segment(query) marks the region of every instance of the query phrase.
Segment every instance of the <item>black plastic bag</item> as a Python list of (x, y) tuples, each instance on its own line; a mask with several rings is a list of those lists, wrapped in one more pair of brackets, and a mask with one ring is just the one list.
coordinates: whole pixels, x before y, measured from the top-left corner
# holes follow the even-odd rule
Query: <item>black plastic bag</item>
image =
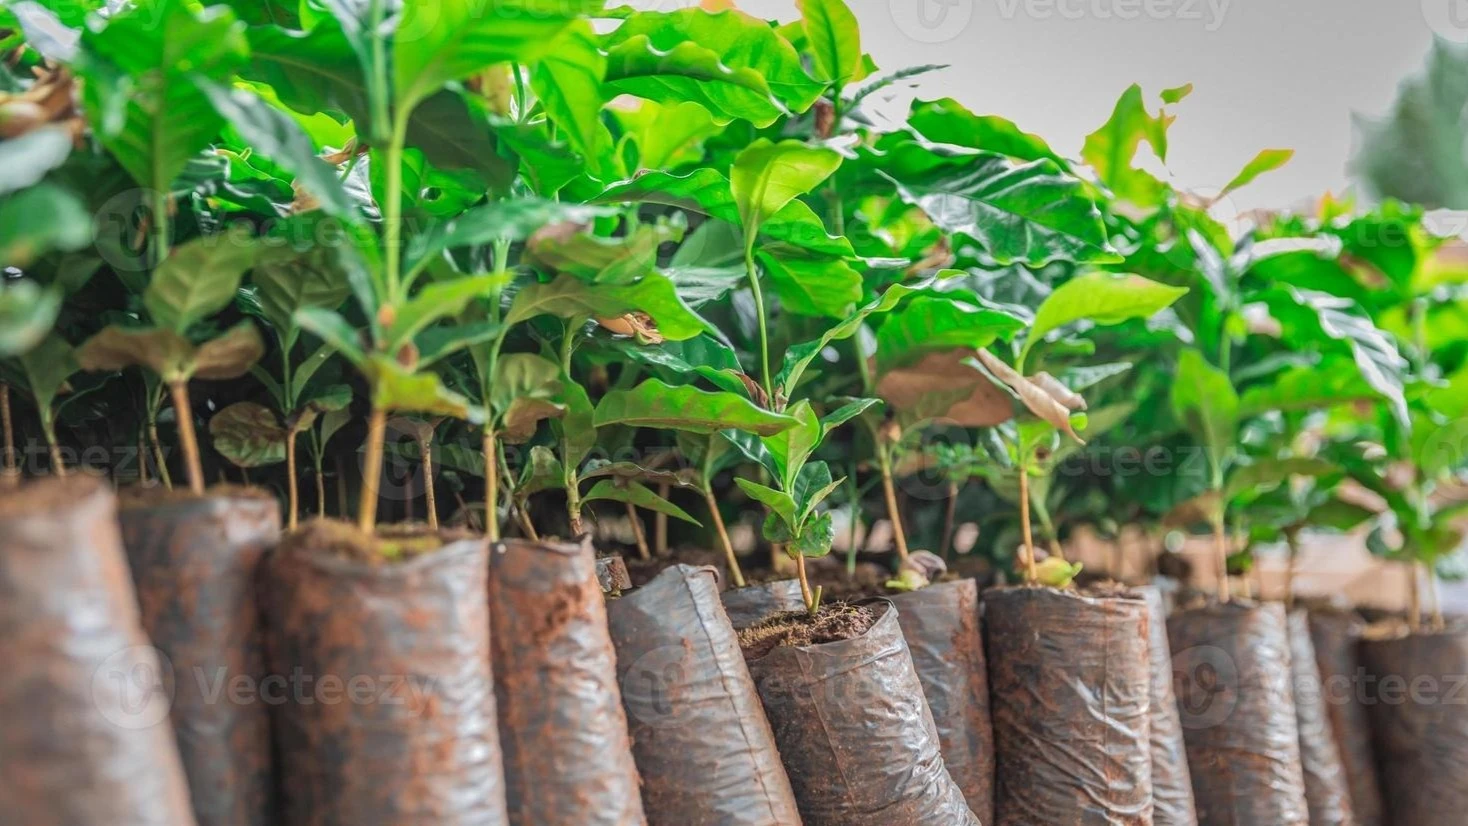
[(675, 565), (664, 570), (646, 585), (608, 603), (609, 624), (617, 653), (617, 668), (635, 759), (643, 780), (642, 798), (650, 826), (786, 826), (800, 821), (793, 792), (738, 641), (720, 603), (717, 570)]
[(805, 826), (980, 826), (943, 763), (936, 729), (893, 607), (887, 601), (872, 604), (882, 614), (864, 635), (843, 641), (800, 647), (779, 647), (749, 664), (793, 787)]
[(984, 593), (986, 641), (996, 753), (996, 825), (1007, 826), (1150, 826), (1153, 812), (1149, 715), (1150, 667), (1146, 604), (1137, 596), (1090, 596), (1074, 591), (1024, 586), (992, 589)]
[(1328, 702), (1310, 634), (1308, 612), (1300, 610), (1289, 613), (1288, 620), (1295, 705), (1305, 792), (1311, 826), (1356, 826), (1356, 821), (1352, 812), (1348, 780), (1326, 708)]
[(724, 591), (721, 597), (727, 614), (735, 630), (744, 629), (776, 614), (806, 609), (798, 580), (783, 580), (765, 583)]
[(1150, 734), (1154, 804), (1153, 826), (1197, 826), (1198, 821), (1183, 732), (1174, 690), (1172, 662), (1167, 632), (1165, 603), (1161, 591), (1155, 587), (1136, 588), (1147, 603), (1148, 616), (1151, 691), (1150, 696)]
[(1331, 608), (1312, 608), (1309, 615), (1312, 640), (1326, 698), (1326, 709), (1349, 784), (1352, 809), (1357, 826), (1382, 826), (1386, 823), (1371, 737), (1370, 721), (1361, 691), (1362, 685), (1358, 648), (1364, 624), (1355, 612)]

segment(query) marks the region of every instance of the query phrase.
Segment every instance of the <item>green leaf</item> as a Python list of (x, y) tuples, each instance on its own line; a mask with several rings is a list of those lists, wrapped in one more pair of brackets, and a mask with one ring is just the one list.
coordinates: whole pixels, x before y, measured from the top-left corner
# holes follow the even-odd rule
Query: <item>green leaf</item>
[[(740, 207), (736, 200), (729, 180), (714, 169), (703, 168), (682, 176), (658, 170), (645, 172), (630, 180), (613, 184), (594, 200), (601, 203), (634, 202), (657, 203), (706, 214), (737, 226), (741, 224)], [(807, 255), (849, 258), (855, 255), (850, 242), (843, 237), (831, 236), (817, 215), (802, 201), (794, 200), (770, 218), (762, 227), (764, 237)]]
[(1260, 175), (1281, 168), (1294, 157), (1294, 150), (1288, 149), (1266, 149), (1260, 151), (1220, 192), (1216, 197), (1220, 198), (1250, 183)]
[(915, 295), (900, 311), (892, 312), (876, 331), (878, 371), (883, 373), (915, 362), (928, 353), (958, 348), (973, 349), (985, 348), (1000, 339), (1007, 339), (1026, 326), (1025, 321), (1002, 308), (965, 293)]
[(595, 424), (599, 427), (616, 424), (683, 431), (708, 435), (732, 428), (762, 436), (770, 436), (797, 425), (797, 419), (760, 408), (743, 397), (733, 393), (704, 391), (688, 385), (674, 386), (653, 379), (645, 381), (632, 390), (613, 390), (603, 397), (596, 409)]
[(573, 468), (579, 465), (596, 444), (596, 428), (594, 420), (594, 408), (584, 388), (563, 372), (561, 376), (561, 390), (557, 400), (564, 408), (564, 414), (551, 425), (563, 447), (563, 462)]
[(619, 107), (612, 110), (612, 115), (620, 124), (622, 134), (637, 147), (637, 169), (663, 170), (698, 161), (702, 156), (702, 142), (720, 131), (720, 127), (706, 108), (696, 103), (688, 102), (665, 104), (639, 99), (632, 109)]
[(227, 307), (235, 296), (244, 273), (255, 265), (259, 249), (255, 239), (241, 239), (233, 233), (223, 235), (200, 237), (178, 247), (153, 273), (143, 296), (143, 303), (153, 321), (160, 326), (182, 333), (195, 323)]
[(367, 362), (367, 353), (363, 343), (361, 333), (336, 312), (320, 307), (305, 307), (296, 311), (294, 318), (296, 324), (320, 338), (360, 369), (364, 369)]
[(1289, 457), (1276, 459), (1264, 459), (1236, 467), (1229, 475), (1224, 498), (1231, 499), (1240, 495), (1276, 487), (1287, 483), (1292, 476), (1318, 477), (1339, 471), (1337, 466), (1326, 460), (1307, 457)]
[(800, 12), (818, 78), (834, 85), (837, 91), (857, 78), (862, 69), (862, 53), (859, 25), (855, 15), (843, 0), (797, 0), (796, 6)]
[(0, 264), (23, 268), (52, 251), (72, 251), (85, 248), (93, 242), (93, 217), (80, 200), (69, 192), (51, 184), (40, 184), (0, 200)]
[(797, 523), (804, 525), (810, 516), (821, 503), (844, 482), (844, 478), (833, 481), (828, 465), (824, 462), (811, 462), (802, 467), (796, 477), (792, 495), (797, 507)]
[(1226, 373), (1208, 363), (1199, 351), (1189, 348), (1181, 351), (1171, 389), (1171, 403), (1174, 413), (1201, 445), (1207, 449), (1214, 468), (1215, 486), (1221, 482), (1225, 464), (1233, 454), (1240, 416), (1240, 401)]
[(827, 431), (807, 400), (801, 399), (786, 412), (797, 421), (797, 425), (767, 437), (762, 437), (760, 441), (772, 460), (776, 476), (785, 490), (793, 490), (797, 474), (824, 438)]
[(996, 153), (1023, 161), (1048, 159), (1063, 169), (1068, 169), (1068, 163), (1053, 151), (1045, 141), (1038, 136), (1021, 131), (1014, 123), (998, 116), (978, 116), (950, 97), (932, 101), (914, 101), (908, 120), (909, 125), (931, 141)]
[(602, 500), (623, 502), (672, 517), (701, 527), (703, 525), (680, 508), (637, 481), (616, 481), (609, 478), (597, 482), (583, 498), (583, 502)]
[(797, 505), (793, 497), (789, 494), (737, 476), (734, 481), (748, 496), (769, 508), (771, 512), (780, 518), (793, 533), (798, 526)]
[(59, 290), (42, 288), (32, 280), (0, 280), (0, 357), (10, 357), (23, 354), (39, 344), (53, 328), (62, 303), (62, 296)]
[(1099, 129), (1086, 137), (1081, 153), (1082, 160), (1095, 170), (1098, 178), (1120, 198), (1144, 207), (1160, 206), (1166, 191), (1166, 185), (1147, 172), (1134, 168), (1132, 163), (1142, 142), (1148, 143), (1160, 161), (1165, 162), (1167, 153), (1167, 131), (1172, 119), (1164, 112), (1153, 115), (1147, 111), (1140, 86), (1133, 84), (1120, 97), (1108, 121)]
[(288, 439), (292, 437), (278, 422), (274, 413), (267, 408), (251, 402), (238, 402), (218, 411), (209, 421), (209, 430), (215, 450), (235, 465), (245, 468), (252, 468), (278, 464), (286, 460)]
[(558, 400), (562, 394), (562, 373), (558, 364), (538, 355), (525, 353), (504, 355), (499, 359), (490, 393), (489, 408), (497, 429), (505, 440), (511, 443), (523, 442), (533, 437), (540, 421), (565, 414), (566, 407)]
[(65, 390), (68, 379), (79, 370), (79, 366), (72, 347), (57, 334), (51, 333), (44, 337), (41, 342), (19, 357), (21, 365), (26, 375), (27, 386), (39, 409), (49, 414), (53, 407), (55, 398)]
[(564, 318), (611, 318), (635, 311), (646, 312), (656, 323), (659, 331), (667, 340), (680, 341), (695, 337), (709, 328), (706, 323), (683, 303), (670, 280), (654, 273), (632, 284), (593, 285), (584, 283), (572, 275), (561, 275), (551, 282), (527, 285), (516, 294), (505, 317), (505, 324), (514, 325), (540, 315), (552, 315)]
[(1022, 366), (1030, 350), (1050, 332), (1080, 321), (1089, 321), (1098, 325), (1115, 325), (1131, 319), (1151, 317), (1172, 304), (1188, 292), (1187, 288), (1170, 286), (1153, 281), (1138, 275), (1094, 271), (1077, 276), (1054, 290), (1039, 307), (1019, 358)]
[(361, 368), (371, 390), (373, 406), (376, 410), (444, 416), (479, 424), (483, 419), (482, 412), (461, 395), (446, 388), (437, 375), (430, 372), (414, 373), (405, 368), (392, 358), (378, 353), (372, 353)]
[(1358, 401), (1370, 401), (1378, 398), (1376, 391), (1366, 383), (1350, 359), (1336, 358), (1319, 365), (1296, 367), (1279, 374), (1271, 382), (1249, 386), (1241, 394), (1240, 415), (1246, 418), (1274, 411), (1297, 411), (1327, 408)]
[(682, 240), (684, 228), (681, 224), (661, 220), (655, 223), (642, 224), (624, 236), (608, 238), (582, 231), (580, 225), (568, 224), (548, 227), (532, 236), (525, 250), (525, 257), (549, 271), (571, 273), (586, 281), (599, 284), (623, 284), (632, 282), (650, 273), (656, 267), (658, 250), (661, 245)]
[(172, 330), (147, 328), (132, 329), (109, 326), (86, 341), (76, 351), (77, 359), (82, 369), (90, 371), (116, 371), (135, 366), (145, 367), (166, 381), (185, 379), (192, 373), (195, 348), (188, 340)]
[(601, 120), (602, 109), (607, 99), (602, 94), (602, 83), (607, 70), (607, 58), (598, 49), (595, 35), (587, 21), (579, 20), (563, 30), (555, 37), (543, 59), (531, 72), (531, 85), (550, 120), (557, 125), (571, 147), (582, 156), (590, 173), (599, 178), (606, 178), (611, 160), (611, 134)]
[(386, 333), (387, 351), (394, 352), (408, 344), (429, 325), (441, 319), (458, 315), (476, 298), (487, 296), (492, 290), (508, 283), (508, 278), (494, 274), (460, 277), (427, 285), (395, 312), (393, 321)]
[(1046, 159), (1019, 164), (1000, 154), (938, 149), (907, 140), (891, 146), (886, 155), (876, 160), (880, 171), (895, 183), (903, 200), (922, 209), (939, 228), (973, 241), (998, 264), (1025, 263), (1033, 268), (1058, 260), (1085, 262), (1116, 262), (1121, 259), (1110, 247), (1101, 214), (1083, 182)]
[[(641, 12), (631, 14), (603, 43), (609, 54), (608, 84), (615, 90), (664, 103), (697, 102), (721, 119), (742, 118), (764, 128), (784, 113), (782, 106), (795, 113), (805, 112), (819, 98), (825, 87), (807, 74), (794, 47), (765, 22), (735, 10), (712, 13), (694, 7), (669, 13)], [(655, 70), (650, 74), (637, 72), (625, 77), (619, 72), (618, 63), (624, 61)], [(696, 45), (698, 52), (684, 44)]]
[(504, 325), (497, 322), (481, 321), (462, 324), (450, 324), (426, 329), (414, 339), (419, 352), (417, 365), (421, 369), (426, 368), (462, 350), (491, 343), (502, 336), (505, 330)]
[(313, 246), (301, 252), (275, 251), (262, 255), (252, 271), (251, 280), (264, 317), (285, 343), (294, 343), (296, 325), (293, 314), (300, 310), (311, 306), (333, 311), (342, 305), (351, 291), (343, 268), (338, 259), (339, 249), (327, 245)]
[(766, 266), (766, 272), (783, 309), (797, 315), (822, 316), (841, 319), (846, 317), (863, 296), (863, 281), (861, 273), (839, 258), (784, 257), (762, 252), (760, 258)]
[(434, 3), (406, 3), (393, 40), (394, 97), (397, 106), (407, 110), (442, 89), (448, 82), (468, 78), (497, 63), (533, 64), (547, 55), (559, 35), (581, 16), (601, 11), (605, 0), (498, 0), (487, 7), (477, 0), (446, 0)]
[(775, 143), (762, 138), (749, 145), (736, 158), (730, 174), (731, 190), (738, 209), (740, 221), (746, 232), (746, 247), (752, 250), (757, 235), (764, 223), (801, 195), (811, 192), (840, 166), (842, 156), (831, 150), (811, 147), (798, 141), (791, 140)]
[(87, 27), (76, 67), (82, 80), (84, 108), (98, 137), (139, 185), (165, 194), (190, 160), (215, 137), (224, 121), (195, 83), (179, 81), (190, 74), (223, 83), (246, 58), (248, 50), (243, 26), (228, 8), (214, 5), (196, 14), (185, 0), (159, 0), (143, 8), (134, 8), (108, 18), (105, 26)]
[[(835, 538), (835, 530), (833, 518), (830, 513), (823, 513), (805, 521), (800, 531), (787, 546), (787, 553), (800, 555), (809, 558), (820, 558), (829, 554)], [(816, 594), (818, 600), (821, 589), (817, 586)]]
[(406, 250), (404, 270), (409, 280), (447, 250), (505, 241), (516, 242), (524, 241), (544, 226), (561, 223), (589, 223), (604, 212), (605, 208), (566, 204), (532, 197), (523, 197), (496, 201), (472, 208), (448, 220), (434, 223), (424, 232), (411, 239)]
[(335, 169), (317, 156), (312, 142), (295, 121), (251, 92), (217, 83), (205, 77), (195, 76), (194, 81), (211, 102), (215, 110), (229, 122), (251, 146), (253, 151), (268, 157), (280, 166), (295, 175), (297, 183), (315, 198), (325, 213), (348, 220), (358, 220), (359, 214), (351, 197), (345, 190)]
[(856, 334), (869, 316), (891, 311), (907, 296), (924, 288), (925, 284), (906, 285), (894, 284), (880, 296), (853, 312), (849, 318), (829, 330), (817, 340), (792, 346), (787, 349), (782, 367), (774, 382), (787, 396), (798, 384), (806, 368), (830, 343), (848, 338)]

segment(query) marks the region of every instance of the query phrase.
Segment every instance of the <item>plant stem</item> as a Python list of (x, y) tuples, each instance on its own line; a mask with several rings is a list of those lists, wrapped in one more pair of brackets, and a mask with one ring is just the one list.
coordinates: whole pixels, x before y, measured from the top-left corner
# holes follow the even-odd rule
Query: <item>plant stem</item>
[(942, 558), (946, 560), (950, 559), (953, 548), (953, 537), (956, 519), (956, 508), (959, 491), (959, 487), (956, 481), (949, 481), (944, 524), (940, 553)]
[(297, 441), (298, 433), (293, 431), (287, 434), (286, 451), (288, 498), (288, 529), (293, 531), (298, 527), (299, 517), (299, 495), (297, 473)]
[(9, 384), (0, 383), (0, 429), (3, 429), (3, 475), (3, 483), (12, 484), (18, 480), (19, 474), (17, 467)]
[(1035, 547), (1033, 539), (1031, 522), (1028, 469), (1022, 465), (1019, 470), (1019, 481), (1020, 515), (1023, 541), (1026, 554), (1026, 580), (1028, 584), (1035, 584), (1039, 581)]
[(721, 512), (711, 486), (706, 486), (704, 490), (704, 496), (723, 550), (725, 554), (730, 577), (734, 587), (745, 587), (746, 582), (726, 528)]
[(1408, 621), (1409, 629), (1414, 632), (1420, 631), (1421, 625), (1422, 607), (1421, 602), (1419, 573), (1420, 563), (1413, 561), (1409, 563), (1410, 576), (1409, 587), (1409, 606)]
[(432, 454), (433, 429), (430, 429), (425, 437), (419, 441), (420, 460), (423, 468), (424, 480), (425, 505), (429, 529), (435, 532), (439, 530), (439, 523), (436, 499), (436, 487)]
[(634, 505), (630, 503), (625, 503), (626, 512), (640, 559), (649, 561), (652, 557), (641, 520)]
[(163, 453), (155, 416), (148, 421), (148, 435), (159, 477), (168, 491), (173, 489), (171, 478)]
[(516, 505), (515, 510), (517, 519), (526, 538), (536, 542), (540, 542), (540, 537), (531, 519), (527, 509)]
[(384, 449), (386, 425), (386, 411), (374, 404), (369, 418), (362, 489), (359, 500), (358, 525), (362, 532), (369, 535), (374, 533)]
[(887, 448), (879, 446), (878, 453), (884, 496), (889, 518), (892, 524), (895, 545), (900, 562), (905, 562), (909, 556), (908, 546), (900, 512), (897, 501), (890, 457), (887, 452)]
[(401, 230), (402, 192), (403, 188), (402, 171), (402, 157), (406, 140), (407, 117), (400, 116), (394, 119), (392, 136), (386, 152), (385, 189), (385, 203), (383, 209), (384, 244), (386, 248), (386, 277), (389, 303), (396, 305), (402, 301), (400, 275), (402, 249)]
[(1433, 630), (1441, 632), (1446, 627), (1439, 587), (1439, 580), (1435, 566), (1425, 566), (1427, 570), (1429, 599), (1430, 601)]
[(169, 198), (167, 193), (161, 189), (156, 189), (151, 193), (152, 201), (151, 244), (152, 264), (155, 269), (167, 258), (169, 251), (170, 225), (169, 211)]
[(137, 451), (138, 449), (139, 484), (146, 487), (150, 481), (147, 466), (147, 452), (145, 432), (143, 428), (140, 428), (138, 435)]
[(1293, 610), (1296, 601), (1295, 584), (1297, 574), (1298, 554), (1298, 528), (1293, 527), (1284, 531), (1288, 547), (1288, 561), (1285, 592), (1285, 602), (1288, 610)]
[(51, 463), (51, 473), (58, 478), (64, 478), (68, 475), (60, 450), (60, 446), (55, 434), (54, 422), (49, 411), (43, 409), (41, 413), (43, 434), (47, 442)]
[(796, 554), (795, 559), (797, 574), (803, 600), (809, 612), (813, 615), (817, 612), (818, 606), (808, 578), (804, 554)]
[(326, 494), (324, 478), (321, 462), (318, 457), (315, 464), (315, 482), (317, 505), (317, 512), (318, 518), (326, 518), (326, 506), (325, 502)]
[[(576, 466), (580, 458), (572, 456), (571, 446), (563, 431), (562, 444), (563, 462), (563, 480), (566, 492), (569, 528), (573, 539), (581, 537), (585, 533), (582, 519), (582, 506), (579, 488), (579, 474)], [(575, 345), (575, 335), (581, 328), (584, 319), (570, 319), (565, 323), (561, 351), (561, 365), (565, 381), (572, 381), (572, 361)]]
[(1228, 538), (1223, 519), (1220, 515), (1214, 521), (1213, 527), (1215, 542), (1215, 556), (1216, 572), (1219, 580), (1218, 585), (1218, 599), (1225, 604), (1229, 603), (1232, 597), (1227, 563), (1228, 557)]
[(180, 443), (184, 453), (186, 469), (190, 491), (196, 495), (203, 495), (205, 489), (203, 472), (186, 381), (176, 380), (168, 383), (177, 421)]
[(501, 539), (498, 513), (499, 497), (498, 482), (498, 449), (496, 443), (496, 435), (490, 427), (486, 426), (483, 433), (482, 444), (486, 485), (485, 502), (485, 519), (488, 538), (492, 542), (497, 542)]
[[(668, 515), (659, 511), (654, 513), (654, 536), (653, 549), (656, 555), (665, 556), (668, 552)], [(671, 494), (671, 485), (665, 482), (660, 485), (659, 490), (660, 497), (667, 501)]]
[(746, 242), (745, 257), (745, 267), (755, 306), (760, 342), (760, 374), (763, 388), (767, 397), (767, 405), (772, 409), (778, 407), (772, 385), (766, 313), (758, 272), (755, 266), (753, 238)]

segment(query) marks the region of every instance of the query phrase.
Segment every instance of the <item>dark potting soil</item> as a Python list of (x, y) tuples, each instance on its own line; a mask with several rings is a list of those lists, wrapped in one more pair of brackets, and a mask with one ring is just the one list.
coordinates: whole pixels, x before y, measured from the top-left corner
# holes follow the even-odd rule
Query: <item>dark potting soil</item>
[(814, 617), (805, 611), (787, 612), (771, 617), (738, 633), (739, 642), (747, 661), (760, 659), (776, 648), (785, 647), (804, 647), (853, 639), (867, 632), (875, 623), (880, 615), (867, 605), (834, 604), (822, 608)]
[(470, 532), (459, 529), (445, 529), (436, 533), (429, 530), (426, 525), (414, 524), (381, 526), (374, 535), (365, 534), (355, 524), (335, 519), (312, 519), (305, 522), (295, 531), (285, 534), (281, 539), (278, 553), (285, 555), (308, 549), (311, 553), (333, 555), (345, 559), (374, 566), (400, 563), (433, 552), (446, 545), (473, 536)]
[(680, 565), (695, 567), (712, 567), (718, 572), (720, 588), (728, 587), (727, 560), (724, 554), (719, 551), (700, 549), (680, 549), (666, 555), (643, 559), (634, 555), (625, 556), (625, 564), (633, 586), (642, 587), (650, 582), (665, 570)]
[(194, 501), (203, 498), (253, 499), (275, 501), (275, 496), (269, 491), (258, 487), (232, 484), (222, 484), (208, 487), (202, 497), (193, 493), (185, 486), (179, 486), (171, 489), (161, 485), (131, 485), (118, 490), (119, 507), (123, 509), (160, 506)]

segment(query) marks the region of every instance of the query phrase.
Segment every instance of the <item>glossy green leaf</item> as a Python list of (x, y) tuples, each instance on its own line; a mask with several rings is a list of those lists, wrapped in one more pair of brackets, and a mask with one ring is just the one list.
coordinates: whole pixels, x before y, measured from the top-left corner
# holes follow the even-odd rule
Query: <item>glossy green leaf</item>
[(143, 296), (144, 305), (155, 324), (182, 333), (193, 324), (225, 308), (233, 299), (245, 272), (254, 266), (260, 250), (255, 239), (242, 239), (232, 234), (199, 238), (181, 245), (153, 272)]
[(774, 143), (766, 139), (760, 139), (746, 147), (735, 160), (729, 180), (741, 223), (746, 232), (746, 246), (754, 247), (755, 238), (764, 224), (801, 195), (811, 192), (841, 165), (841, 156), (830, 149), (814, 148), (798, 141), (790, 140)]
[(521, 242), (546, 225), (561, 223), (589, 223), (602, 213), (603, 208), (561, 203), (532, 197), (494, 201), (480, 206), (473, 207), (450, 219), (433, 223), (423, 232), (410, 240), (404, 256), (404, 270), (409, 280), (447, 250), (487, 244), (498, 241)]
[(929, 101), (914, 101), (907, 123), (931, 141), (1001, 154), (1022, 161), (1048, 159), (1063, 169), (1068, 169), (1068, 163), (1053, 151), (1045, 141), (1038, 136), (1024, 132), (1009, 120), (996, 116), (979, 116), (951, 98)]
[(165, 194), (190, 160), (214, 138), (223, 122), (208, 98), (194, 83), (177, 81), (188, 73), (222, 83), (245, 61), (248, 51), (243, 26), (226, 6), (213, 6), (196, 13), (185, 0), (158, 0), (145, 8), (135, 8), (109, 17), (105, 26), (90, 27), (84, 32), (76, 69), (82, 78), (84, 108), (100, 140), (140, 186)]
[(1261, 151), (1252, 159), (1240, 171), (1221, 191), (1217, 197), (1222, 197), (1250, 183), (1259, 176), (1267, 172), (1279, 169), (1288, 163), (1294, 156), (1294, 150), (1288, 149), (1266, 149)]
[(1225, 463), (1233, 455), (1240, 417), (1240, 400), (1227, 375), (1209, 363), (1199, 351), (1189, 348), (1180, 353), (1170, 395), (1172, 408), (1177, 418), (1209, 453), (1216, 480), (1221, 483)]
[(582, 15), (600, 11), (605, 0), (499, 0), (487, 6), (474, 0), (445, 0), (439, 3), (406, 3), (396, 31), (392, 58), (394, 94), (397, 106), (408, 109), (442, 89), (447, 82), (468, 78), (493, 65), (506, 62), (528, 64), (546, 57), (556, 38)]
[(698, 161), (701, 157), (703, 141), (719, 132), (720, 126), (705, 107), (693, 102), (663, 104), (650, 100), (638, 100), (633, 108), (619, 106), (611, 111), (621, 128), (621, 134), (637, 148), (637, 169), (663, 170)]
[(51, 251), (72, 251), (85, 248), (93, 242), (93, 216), (77, 197), (55, 185), (44, 183), (5, 197), (0, 202), (0, 265), (24, 268)]
[(66, 390), (68, 379), (80, 369), (72, 347), (59, 335), (52, 333), (45, 336), (40, 343), (20, 356), (19, 360), (26, 377), (27, 387), (40, 410), (51, 411), (55, 398)]
[(1056, 288), (1039, 307), (1019, 358), (1021, 366), (1031, 349), (1053, 331), (1078, 322), (1087, 321), (1099, 325), (1113, 325), (1137, 318), (1149, 318), (1172, 304), (1188, 292), (1187, 288), (1165, 285), (1137, 275), (1094, 271), (1079, 275)]
[(422, 288), (405, 304), (396, 310), (393, 321), (386, 332), (386, 348), (393, 353), (408, 344), (429, 325), (439, 320), (459, 315), (475, 299), (489, 295), (493, 289), (502, 288), (509, 280), (495, 273), (475, 276), (465, 276), (430, 284)]
[(1001, 339), (1007, 339), (1026, 326), (1025, 321), (999, 306), (959, 293), (949, 295), (931, 294), (917, 294), (898, 311), (889, 314), (876, 332), (878, 371), (884, 372), (913, 363), (927, 353), (962, 348), (971, 349), (984, 348)]
[(251, 281), (264, 316), (284, 342), (294, 342), (296, 325), (293, 316), (300, 309), (312, 307), (334, 310), (341, 306), (350, 293), (345, 272), (338, 259), (339, 251), (331, 246), (313, 246), (303, 251), (272, 250), (262, 255), (252, 271)]
[[(785, 109), (797, 113), (807, 111), (825, 87), (807, 74), (795, 49), (764, 21), (735, 10), (711, 13), (695, 7), (667, 13), (643, 12), (633, 13), (609, 36), (604, 45), (610, 55), (608, 82), (615, 90), (667, 103), (690, 101), (704, 105), (719, 118), (744, 118), (761, 127), (770, 125)], [(620, 78), (618, 61), (634, 58), (637, 66), (656, 67), (661, 60), (665, 71)], [(647, 42), (629, 46), (641, 37)], [(695, 44), (696, 51), (683, 44)]]
[(670, 280), (654, 273), (632, 284), (593, 285), (583, 282), (571, 275), (561, 275), (551, 282), (527, 285), (516, 294), (505, 317), (506, 324), (514, 325), (540, 315), (551, 315), (563, 318), (610, 318), (637, 311), (647, 313), (655, 322), (660, 333), (669, 340), (678, 341), (694, 337), (708, 329), (707, 324), (683, 304)]
[(550, 119), (584, 160), (588, 170), (597, 177), (606, 177), (611, 159), (611, 135), (601, 120), (602, 108), (607, 99), (602, 92), (602, 83), (607, 70), (607, 58), (599, 51), (595, 36), (588, 21), (581, 20), (573, 23), (556, 35), (542, 59), (531, 72), (531, 85)]
[(1152, 175), (1132, 165), (1141, 143), (1147, 142), (1160, 161), (1165, 162), (1168, 148), (1167, 133), (1172, 118), (1162, 111), (1155, 115), (1147, 111), (1140, 86), (1133, 84), (1120, 97), (1108, 121), (1099, 129), (1086, 137), (1081, 153), (1082, 160), (1095, 170), (1099, 179), (1120, 198), (1144, 207), (1157, 207), (1163, 200), (1166, 186)]
[(322, 307), (304, 307), (295, 311), (294, 318), (295, 323), (328, 344), (360, 369), (366, 367), (367, 353), (361, 333), (336, 312)]
[(798, 384), (804, 372), (821, 351), (834, 342), (848, 338), (856, 334), (868, 317), (892, 311), (905, 297), (924, 288), (922, 284), (912, 285), (894, 284), (880, 296), (854, 311), (848, 319), (830, 329), (817, 340), (792, 346), (787, 349), (782, 367), (774, 383), (788, 395)]
[(735, 429), (763, 436), (770, 436), (797, 425), (798, 421), (789, 416), (772, 412), (758, 407), (742, 396), (726, 392), (708, 392), (688, 385), (672, 386), (652, 378), (629, 390), (613, 390), (603, 397), (596, 409), (595, 423), (598, 427), (617, 424), (639, 427), (677, 430), (708, 435), (728, 429)]
[(844, 0), (796, 0), (810, 48), (817, 78), (832, 84), (839, 90), (857, 78), (862, 68), (862, 51), (859, 25), (856, 17)]
[(23, 354), (39, 344), (52, 329), (61, 307), (62, 297), (58, 290), (42, 288), (32, 280), (0, 281), (0, 357), (10, 357)]
[(358, 214), (355, 204), (344, 188), (336, 170), (316, 155), (313, 143), (295, 121), (251, 92), (212, 81), (205, 77), (196, 77), (194, 82), (210, 100), (216, 112), (227, 120), (251, 145), (254, 151), (267, 157), (296, 176), (297, 183), (313, 196), (327, 214), (349, 220), (357, 220)]
[(392, 358), (375, 352), (368, 357), (362, 368), (371, 390), (373, 408), (384, 411), (443, 416), (478, 423), (483, 420), (482, 412), (461, 395), (446, 388), (436, 374), (430, 372), (416, 373), (409, 371)]
[(635, 481), (615, 481), (608, 478), (597, 482), (583, 498), (583, 502), (601, 500), (623, 502), (647, 510), (663, 514), (697, 526), (703, 525), (685, 511), (659, 495), (642, 483)]
[(775, 294), (784, 310), (800, 315), (845, 318), (863, 297), (863, 282), (861, 273), (840, 258), (820, 258), (786, 257), (762, 253), (758, 256), (764, 264)]
[(771, 512), (779, 517), (793, 532), (798, 524), (797, 505), (791, 494), (736, 476), (735, 482), (747, 495), (769, 508)]
[(291, 436), (279, 423), (274, 413), (267, 408), (251, 402), (238, 402), (222, 409), (211, 418), (208, 426), (215, 450), (238, 467), (251, 468), (278, 464), (286, 460), (287, 442)]

